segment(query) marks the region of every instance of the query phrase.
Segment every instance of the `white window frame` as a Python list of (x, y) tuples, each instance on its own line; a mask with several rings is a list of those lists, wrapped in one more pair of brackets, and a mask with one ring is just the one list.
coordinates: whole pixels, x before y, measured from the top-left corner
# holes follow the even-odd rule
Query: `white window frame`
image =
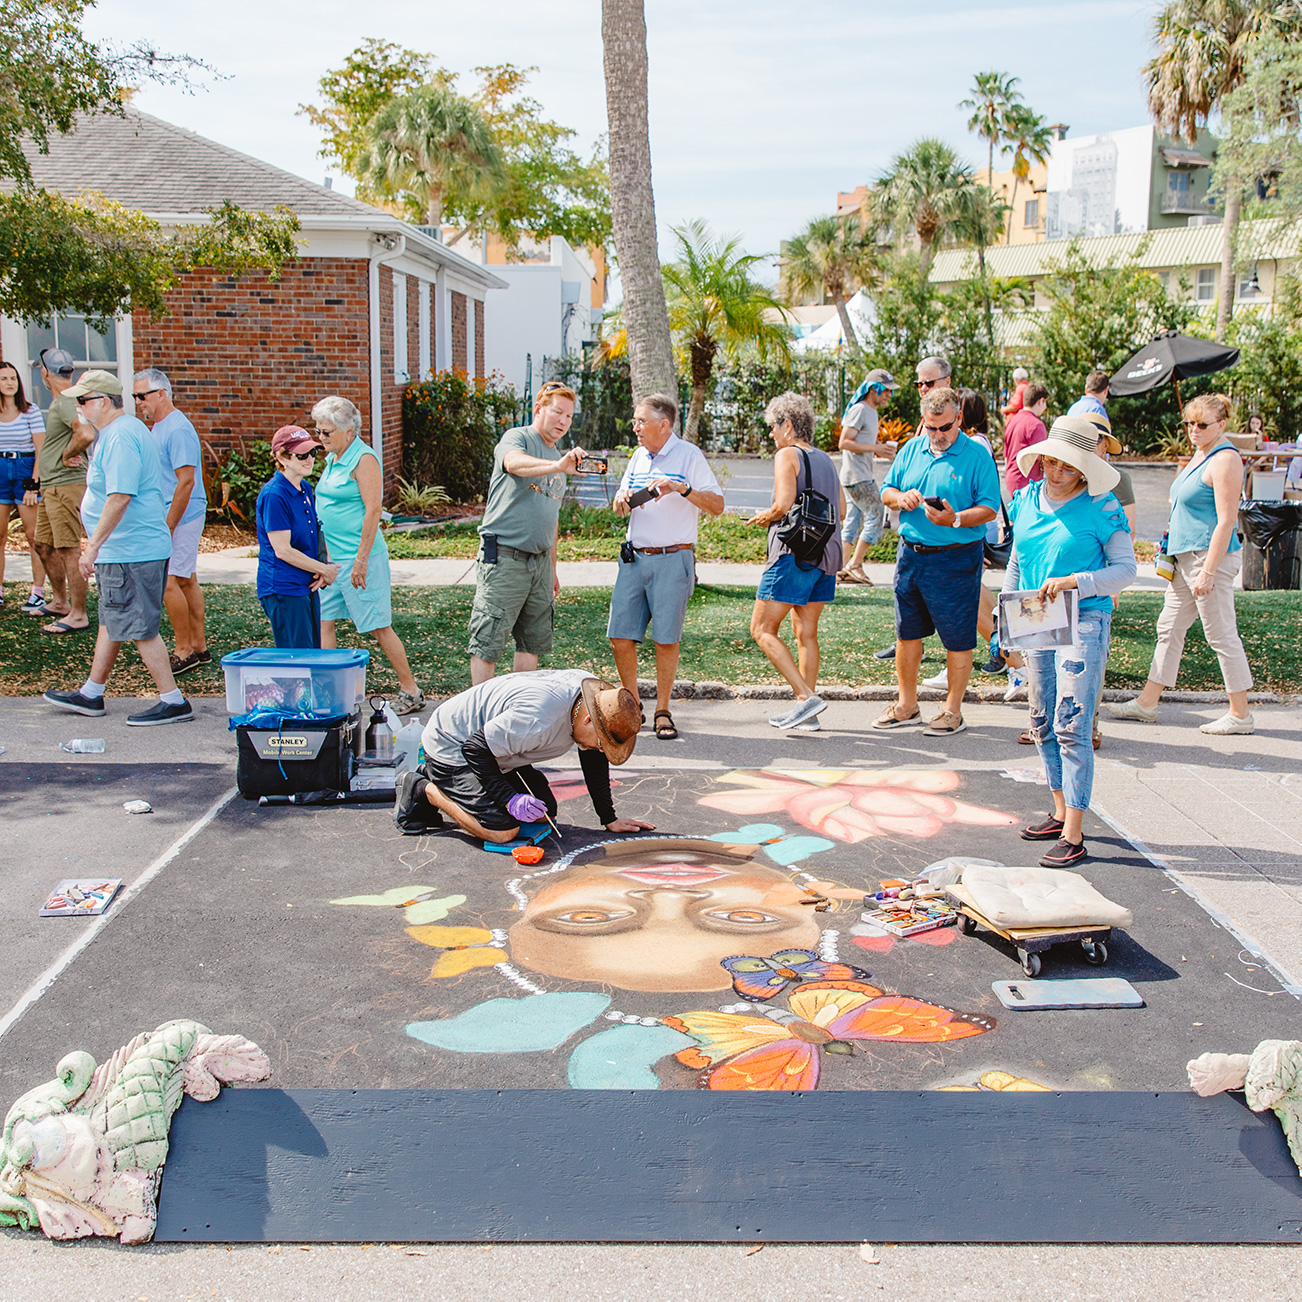
[[(28, 323), (4, 315), (0, 320), (0, 353), (7, 359), (24, 359), (19, 365), (24, 377), (24, 390), (29, 400), (38, 403), (44, 398), (47, 406), (49, 398), (43, 386), (31, 382), (38, 360), (35, 355), (29, 353)], [(132, 317), (128, 314), (115, 319), (113, 329), (116, 360), (109, 362), (94, 360), (78, 355), (86, 351), (84, 345), (74, 351), (75, 375), (90, 369), (102, 369), (119, 376), (126, 390), (134, 371)], [(59, 340), (59, 346), (66, 346), (65, 341)]]
[(419, 378), (423, 380), (431, 371), (431, 286), (429, 281), (422, 279), (418, 281), (418, 315), (419, 329), (418, 354)]
[(1196, 274), (1194, 289), (1194, 301), (1200, 303), (1210, 303), (1215, 301), (1217, 287), (1216, 280), (1216, 268), (1199, 268)]

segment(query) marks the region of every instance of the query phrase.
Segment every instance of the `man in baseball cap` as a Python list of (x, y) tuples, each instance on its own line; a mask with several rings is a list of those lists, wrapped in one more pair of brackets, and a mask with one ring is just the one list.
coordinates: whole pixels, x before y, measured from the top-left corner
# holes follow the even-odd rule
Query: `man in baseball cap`
[(46, 690), (43, 699), (61, 709), (92, 718), (105, 717), (105, 688), (123, 643), (133, 642), (161, 697), (152, 707), (127, 716), (129, 726), (153, 726), (193, 721), (193, 708), (176, 687), (166, 646), (159, 634), (168, 563), (172, 553), (172, 539), (166, 521), (159, 459), (148, 428), (136, 417), (125, 413), (122, 386), (117, 376), (103, 370), (87, 370), (64, 395), (77, 403), (80, 418), (95, 432), (95, 446), (81, 503), (81, 518), (89, 538), (77, 564), (83, 580), (95, 575), (99, 596), (97, 641), (89, 677), (79, 690)]
[(85, 536), (80, 517), (80, 506), (87, 479), (83, 452), (93, 439), (95, 430), (78, 422), (76, 401), (67, 397), (75, 365), (69, 352), (60, 348), (42, 349), (39, 359), (41, 378), (53, 398), (45, 417), (45, 437), (37, 456), (36, 478), (40, 488), (34, 546), (47, 575), (48, 593), (45, 602), (28, 613), (52, 620), (40, 629), (47, 636), (67, 636), (90, 628), (86, 608), (87, 586), (78, 569), (81, 539)]
[(870, 371), (853, 396), (842, 418), (838, 445), (841, 451), (840, 481), (846, 497), (846, 513), (842, 529), (844, 568), (836, 575), (840, 581), (871, 586), (871, 580), (862, 569), (868, 546), (880, 540), (884, 528), (882, 503), (875, 479), (874, 458), (879, 456), (888, 461), (894, 457), (896, 444), (879, 442), (879, 409), (888, 404), (898, 384), (889, 371), (878, 368)]

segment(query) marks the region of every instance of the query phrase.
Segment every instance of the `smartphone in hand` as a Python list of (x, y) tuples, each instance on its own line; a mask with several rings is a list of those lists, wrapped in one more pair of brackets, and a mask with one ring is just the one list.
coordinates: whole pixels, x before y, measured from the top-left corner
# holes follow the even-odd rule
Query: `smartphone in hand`
[(931, 509), (938, 512), (942, 512), (946, 509), (945, 504), (943, 499), (937, 496), (928, 496), (923, 499), (927, 506), (931, 507)]
[(653, 487), (644, 487), (633, 492), (628, 499), (629, 509), (635, 509), (657, 498), (660, 493)]
[(608, 473), (609, 462), (607, 457), (595, 454), (586, 454), (576, 465), (576, 473), (583, 473), (604, 475)]

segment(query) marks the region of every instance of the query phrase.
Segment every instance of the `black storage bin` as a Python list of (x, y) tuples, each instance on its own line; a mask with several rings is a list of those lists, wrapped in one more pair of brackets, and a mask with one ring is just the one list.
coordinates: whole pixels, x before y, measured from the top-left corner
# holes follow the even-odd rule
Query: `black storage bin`
[(1298, 590), (1302, 576), (1302, 559), (1299, 555), (1299, 533), (1302, 529), (1302, 502), (1251, 500), (1242, 503), (1239, 512), (1239, 526), (1243, 537), (1242, 586), (1245, 591), (1268, 590)]
[(362, 729), (359, 714), (319, 720), (285, 719), (278, 728), (258, 728), (245, 725), (237, 726), (237, 787), (241, 795), (250, 799), (265, 795), (282, 795), (323, 790), (349, 791)]

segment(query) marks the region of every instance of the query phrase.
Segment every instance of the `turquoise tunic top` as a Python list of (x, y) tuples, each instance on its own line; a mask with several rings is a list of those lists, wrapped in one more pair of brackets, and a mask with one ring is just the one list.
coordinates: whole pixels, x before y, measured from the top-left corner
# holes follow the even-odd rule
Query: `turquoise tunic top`
[[(369, 456), (379, 462), (373, 449), (359, 437), (355, 437), (341, 457), (328, 454), (315, 491), (317, 517), (332, 562), (341, 563), (356, 556), (360, 545), (365, 509), (359, 487), (352, 474), (363, 457)], [(382, 530), (377, 530), (370, 554), (387, 553), (387, 547)]]
[[(1093, 497), (1083, 491), (1063, 504), (1050, 501), (1044, 481), (1032, 481), (1015, 494), (1007, 510), (1013, 530), (1020, 588), (1026, 590), (1040, 589), (1050, 577), (1078, 576), (1078, 609), (1111, 609), (1111, 595), (1099, 590), (1095, 580), (1082, 581), (1108, 568), (1112, 562), (1106, 551), (1109, 541), (1116, 533), (1129, 534), (1129, 525), (1121, 506), (1112, 492)], [(1127, 581), (1134, 578), (1133, 560)]]
[[(1212, 457), (1228, 449), (1238, 458), (1238, 452), (1228, 440), (1214, 446), (1203, 460), (1185, 467), (1177, 476), (1170, 491), (1172, 508), (1168, 529), (1167, 554), (1174, 556), (1206, 549), (1210, 546), (1211, 535), (1217, 523), (1214, 488), (1202, 482), (1202, 475)], [(1227, 552), (1232, 553), (1242, 548), (1236, 532), (1232, 532)]]

